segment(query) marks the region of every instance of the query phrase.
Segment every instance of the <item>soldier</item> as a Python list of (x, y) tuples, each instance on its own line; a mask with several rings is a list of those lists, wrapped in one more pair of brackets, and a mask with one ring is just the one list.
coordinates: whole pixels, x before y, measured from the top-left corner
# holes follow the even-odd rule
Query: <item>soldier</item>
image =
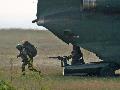
[(72, 59), (72, 65), (77, 64), (85, 64), (83, 59), (83, 55), (81, 51), (79, 46), (75, 45), (73, 45), (73, 51), (72, 51), (70, 56)]
[(22, 61), (22, 71), (24, 76), (25, 74), (25, 66), (28, 65), (28, 69), (32, 71), (39, 72), (39, 74), (42, 73), (34, 68), (33, 67), (33, 58), (31, 54), (31, 57), (28, 53), (28, 51), (25, 47), (23, 43), (23, 45), (18, 44), (16, 47), (20, 52), (18, 56), (17, 54), (17, 58), (20, 57), (21, 57)]

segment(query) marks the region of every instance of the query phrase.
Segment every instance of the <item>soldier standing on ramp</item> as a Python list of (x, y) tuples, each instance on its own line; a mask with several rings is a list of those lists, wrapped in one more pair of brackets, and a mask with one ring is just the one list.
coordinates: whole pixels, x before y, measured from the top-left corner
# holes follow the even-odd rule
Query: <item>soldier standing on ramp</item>
[(20, 52), (18, 56), (17, 54), (17, 58), (20, 57), (21, 57), (22, 61), (22, 71), (24, 76), (25, 74), (25, 66), (28, 65), (28, 69), (32, 71), (39, 72), (40, 75), (41, 71), (39, 71), (34, 68), (33, 67), (33, 56), (34, 58), (37, 54), (37, 51), (35, 47), (33, 46), (35, 45), (33, 45), (27, 41), (24, 41), (22, 45), (18, 44), (16, 47)]

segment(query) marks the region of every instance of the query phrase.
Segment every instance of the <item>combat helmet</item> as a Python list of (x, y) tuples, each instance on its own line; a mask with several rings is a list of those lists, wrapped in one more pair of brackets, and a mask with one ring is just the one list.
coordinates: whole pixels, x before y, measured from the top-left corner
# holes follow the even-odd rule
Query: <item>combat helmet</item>
[(22, 50), (23, 48), (24, 47), (20, 44), (19, 44), (15, 47), (19, 50)]

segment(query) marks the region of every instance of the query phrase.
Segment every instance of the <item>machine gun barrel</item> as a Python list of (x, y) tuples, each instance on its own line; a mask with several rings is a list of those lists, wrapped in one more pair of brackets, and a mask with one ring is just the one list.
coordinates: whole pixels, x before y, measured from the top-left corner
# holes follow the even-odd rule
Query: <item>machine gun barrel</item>
[(58, 56), (56, 57), (47, 57), (49, 58), (58, 59), (59, 60), (63, 60), (63, 57)]
[(50, 58), (54, 58), (52, 59), (57, 58), (59, 57), (57, 57), (47, 57)]
[(47, 57), (50, 58), (57, 59), (61, 61), (61, 67), (63, 67), (67, 65), (68, 65), (67, 62), (67, 60), (69, 60), (68, 56), (62, 56), (64, 57), (58, 56), (56, 57)]

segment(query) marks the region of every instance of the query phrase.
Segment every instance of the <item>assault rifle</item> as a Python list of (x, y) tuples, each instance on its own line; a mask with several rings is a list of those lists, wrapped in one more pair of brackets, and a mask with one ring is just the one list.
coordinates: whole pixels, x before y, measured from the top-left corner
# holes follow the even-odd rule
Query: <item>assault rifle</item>
[(70, 58), (68, 57), (70, 56), (66, 56), (60, 57), (62, 56), (59, 56), (55, 57), (47, 57), (50, 58), (57, 59), (61, 61), (61, 67), (63, 67), (69, 65), (68, 63), (67, 65), (67, 60), (68, 62)]

